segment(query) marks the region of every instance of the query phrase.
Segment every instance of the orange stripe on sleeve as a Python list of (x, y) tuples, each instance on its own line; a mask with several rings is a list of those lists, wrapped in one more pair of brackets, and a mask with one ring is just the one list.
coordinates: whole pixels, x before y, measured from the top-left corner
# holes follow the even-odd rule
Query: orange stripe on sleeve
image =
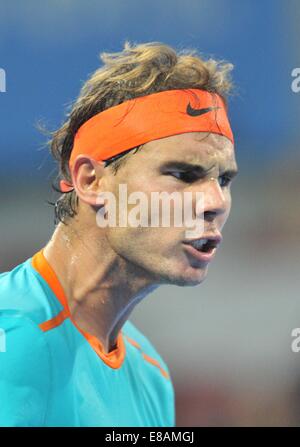
[(143, 358), (150, 363), (158, 368), (163, 376), (167, 379), (170, 380), (170, 377), (167, 371), (166, 371), (160, 366), (159, 362), (143, 352), (141, 346), (134, 340), (126, 335), (128, 342), (141, 351)]
[(136, 347), (136, 348), (141, 350), (141, 348), (139, 344), (137, 342), (126, 335), (127, 340), (134, 346)]
[(51, 319), (39, 324), (40, 329), (45, 332), (58, 326), (67, 318), (69, 317), (69, 315), (65, 308), (60, 313)]

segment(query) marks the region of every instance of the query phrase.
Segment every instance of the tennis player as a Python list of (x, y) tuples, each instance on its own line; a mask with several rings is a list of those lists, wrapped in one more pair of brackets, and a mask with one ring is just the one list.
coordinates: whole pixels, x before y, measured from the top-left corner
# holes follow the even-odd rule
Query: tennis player
[[(230, 76), (231, 64), (203, 59), (194, 51), (178, 52), (169, 46), (156, 42), (134, 45), (127, 42), (121, 52), (101, 55), (103, 66), (94, 72), (85, 84), (61, 128), (52, 134), (50, 144), (52, 153), (59, 166), (60, 195), (55, 205), (56, 228), (51, 238), (41, 250), (11, 271), (0, 275), (0, 329), (1, 339), (0, 366), (0, 426), (175, 426), (173, 386), (167, 365), (146, 337), (128, 319), (135, 306), (152, 291), (163, 284), (194, 286), (202, 283), (222, 237), (222, 230), (231, 209), (231, 182), (237, 171), (232, 133), (227, 115), (226, 98), (231, 88)], [(151, 193), (190, 193), (193, 216), (201, 220), (203, 230), (192, 237), (187, 235), (185, 225), (177, 226), (124, 224), (124, 215), (133, 211), (134, 200), (120, 206), (120, 185), (126, 186), (127, 195), (141, 194), (150, 201)], [(122, 215), (123, 225), (118, 225), (111, 216), (108, 194), (115, 199), (118, 215)], [(202, 212), (198, 213), (196, 193), (203, 193)]]

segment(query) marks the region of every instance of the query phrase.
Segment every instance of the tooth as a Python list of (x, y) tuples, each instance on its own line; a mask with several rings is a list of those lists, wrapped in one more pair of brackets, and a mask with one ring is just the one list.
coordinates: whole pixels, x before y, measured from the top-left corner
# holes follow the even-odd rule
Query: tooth
[(207, 243), (208, 239), (201, 239), (203, 240), (198, 240), (193, 242), (192, 245), (196, 246), (194, 247), (199, 249), (201, 248)]

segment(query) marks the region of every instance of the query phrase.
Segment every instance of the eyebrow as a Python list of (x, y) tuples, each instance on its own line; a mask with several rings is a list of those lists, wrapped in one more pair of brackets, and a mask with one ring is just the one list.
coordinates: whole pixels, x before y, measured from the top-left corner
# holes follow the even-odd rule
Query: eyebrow
[[(199, 175), (203, 175), (208, 174), (215, 165), (216, 164), (214, 164), (208, 168), (206, 168), (202, 165), (185, 162), (182, 162), (174, 160), (175, 161), (170, 161), (163, 164), (162, 167), (164, 169), (176, 169), (184, 171), (193, 171)], [(234, 168), (230, 168), (223, 171), (222, 170), (222, 175), (226, 175), (232, 178), (236, 176), (238, 173), (238, 169)]]

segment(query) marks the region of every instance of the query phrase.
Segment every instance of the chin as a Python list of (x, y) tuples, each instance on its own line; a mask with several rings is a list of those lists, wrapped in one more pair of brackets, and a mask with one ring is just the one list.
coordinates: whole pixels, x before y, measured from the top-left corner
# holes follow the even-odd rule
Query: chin
[(206, 279), (207, 273), (207, 268), (199, 270), (201, 269), (193, 269), (185, 272), (185, 276), (182, 271), (177, 274), (175, 272), (161, 277), (163, 284), (175, 285), (183, 287), (191, 287), (199, 285)]
[(176, 285), (183, 287), (191, 287), (199, 285), (204, 281), (206, 277), (204, 276), (205, 277), (197, 278), (183, 278), (178, 281)]

